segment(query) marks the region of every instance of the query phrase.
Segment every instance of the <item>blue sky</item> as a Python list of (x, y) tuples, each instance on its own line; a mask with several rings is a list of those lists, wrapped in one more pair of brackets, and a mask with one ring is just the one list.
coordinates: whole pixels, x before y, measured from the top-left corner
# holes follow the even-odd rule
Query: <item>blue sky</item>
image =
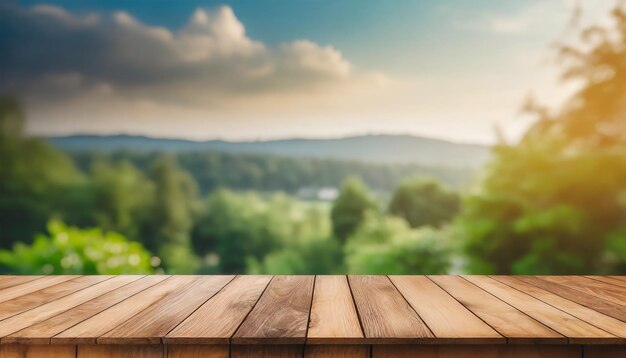
[[(555, 106), (568, 94), (568, 88), (557, 86), (558, 68), (551, 63), (551, 44), (563, 36), (574, 3), (570, 1), (468, 1), (267, 0), (263, 1), (110, 1), (49, 1), (9, 2), (14, 18), (24, 19), (0, 27), (0, 44), (6, 52), (34, 56), (1, 64), (11, 73), (11, 83), (0, 90), (16, 93), (26, 102), (30, 131), (37, 134), (98, 133), (131, 133), (201, 139), (218, 137), (236, 139), (339, 136), (363, 133), (410, 133), (473, 142), (493, 143), (495, 125), (514, 140), (528, 124), (528, 119), (519, 115), (519, 107), (530, 93)], [(614, 1), (582, 1), (585, 23), (606, 22), (607, 13)], [(22, 43), (49, 42), (51, 38), (59, 45), (37, 55), (23, 50)], [(45, 26), (60, 30), (46, 33)]]

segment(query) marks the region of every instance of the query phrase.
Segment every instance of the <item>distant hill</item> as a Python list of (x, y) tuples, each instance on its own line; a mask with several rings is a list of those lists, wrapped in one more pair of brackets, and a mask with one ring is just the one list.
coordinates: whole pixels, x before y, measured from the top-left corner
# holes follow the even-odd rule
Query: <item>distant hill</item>
[[(348, 176), (357, 176), (366, 183), (369, 188), (383, 195), (389, 194), (401, 181), (411, 178), (423, 178), (434, 179), (449, 187), (460, 188), (471, 182), (477, 169), (428, 166), (420, 164), (391, 164), (302, 157), (293, 157), (263, 154), (229, 153), (211, 150), (206, 151), (178, 152), (174, 154), (181, 168), (189, 172), (196, 181), (202, 193), (207, 193), (217, 188), (223, 187), (238, 190), (254, 190), (267, 192), (282, 191), (302, 197), (309, 196), (305, 192), (316, 191), (323, 188), (338, 188)], [(69, 151), (68, 153), (78, 168), (85, 172), (89, 171), (95, 161), (103, 160), (115, 163), (130, 161), (140, 170), (149, 175), (153, 164), (162, 154), (155, 152), (143, 152), (120, 150), (111, 152)]]
[(480, 145), (459, 143), (436, 139), (406, 135), (371, 135), (357, 136), (334, 139), (293, 139), (258, 141), (243, 141), (239, 142), (218, 140), (196, 141), (124, 135), (98, 136), (94, 135), (74, 135), (62, 137), (51, 137), (47, 139), (56, 146), (67, 151), (103, 151), (108, 152), (123, 149), (145, 152), (191, 152), (211, 150), (230, 153), (270, 154), (291, 157), (304, 157), (326, 159), (353, 160), (371, 163), (398, 164), (417, 163), (430, 166), (464, 168), (477, 168), (489, 159), (489, 147)]

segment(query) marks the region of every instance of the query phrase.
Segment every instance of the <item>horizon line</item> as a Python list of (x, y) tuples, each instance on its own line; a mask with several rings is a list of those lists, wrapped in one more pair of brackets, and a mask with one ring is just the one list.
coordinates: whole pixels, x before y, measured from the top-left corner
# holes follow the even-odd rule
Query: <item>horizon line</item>
[(119, 131), (121, 132), (109, 133), (80, 132), (65, 134), (35, 134), (32, 136), (48, 139), (57, 139), (86, 136), (95, 137), (130, 137), (145, 138), (159, 140), (174, 140), (198, 143), (212, 142), (241, 143), (257, 143), (296, 140), (310, 141), (321, 140), (339, 140), (363, 137), (401, 137), (399, 136), (409, 137), (446, 142), (451, 144), (472, 145), (490, 147), (495, 145), (495, 143), (485, 143), (457, 140), (407, 132), (371, 132), (357, 133), (334, 136), (316, 137), (318, 136), (306, 137), (300, 135), (260, 138), (227, 139), (222, 137), (213, 137), (204, 139), (200, 139), (179, 137), (171, 137), (127, 132)]

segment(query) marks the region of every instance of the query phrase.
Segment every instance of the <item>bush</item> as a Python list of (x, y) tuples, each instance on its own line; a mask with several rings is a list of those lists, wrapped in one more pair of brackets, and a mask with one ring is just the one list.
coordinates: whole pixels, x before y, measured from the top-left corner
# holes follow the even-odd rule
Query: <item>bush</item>
[(63, 222), (51, 221), (48, 225), (49, 236), (39, 234), (31, 246), (16, 242), (12, 250), (0, 250), (0, 269), (8, 273), (19, 274), (150, 274), (155, 272), (155, 267), (159, 265), (160, 260), (149, 253), (140, 243), (130, 242), (120, 234), (113, 232), (104, 232), (99, 228), (81, 229), (66, 226)]
[(427, 227), (419, 229), (411, 229), (405, 220), (395, 217), (388, 217), (370, 213), (354, 235), (349, 238), (346, 247), (346, 265), (349, 273), (358, 274), (440, 274), (447, 273), (451, 266), (451, 259), (452, 253), (444, 232)]

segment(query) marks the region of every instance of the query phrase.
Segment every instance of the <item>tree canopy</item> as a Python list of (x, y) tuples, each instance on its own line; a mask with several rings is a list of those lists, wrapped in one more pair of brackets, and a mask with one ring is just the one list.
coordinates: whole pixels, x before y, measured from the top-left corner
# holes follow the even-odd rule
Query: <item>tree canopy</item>
[(418, 179), (403, 181), (395, 190), (391, 199), (389, 206), (389, 212), (394, 215), (404, 218), (412, 227), (429, 226), (438, 227), (454, 218), (458, 213), (460, 209), (460, 198), (458, 194), (445, 189), (437, 181)]
[(536, 122), (517, 145), (503, 144), (496, 148), (494, 161), (486, 168), (485, 179), (479, 191), (466, 200), (464, 213), (459, 221), (461, 225), (472, 272), (487, 273), (567, 274), (584, 273), (624, 273), (626, 268), (626, 254), (623, 243), (626, 239), (626, 118), (626, 15), (623, 7), (617, 7), (612, 14), (616, 25), (612, 28), (593, 27), (583, 31), (578, 45), (565, 45), (559, 50), (565, 62), (564, 79), (577, 81), (583, 84), (561, 108), (552, 112), (533, 103), (527, 107), (538, 117)]
[(357, 177), (351, 177), (344, 182), (339, 195), (333, 204), (331, 212), (331, 216), (333, 231), (336, 238), (342, 242), (345, 242), (349, 236), (353, 234), (365, 217), (366, 213), (371, 210), (376, 210), (377, 206), (364, 184)]

